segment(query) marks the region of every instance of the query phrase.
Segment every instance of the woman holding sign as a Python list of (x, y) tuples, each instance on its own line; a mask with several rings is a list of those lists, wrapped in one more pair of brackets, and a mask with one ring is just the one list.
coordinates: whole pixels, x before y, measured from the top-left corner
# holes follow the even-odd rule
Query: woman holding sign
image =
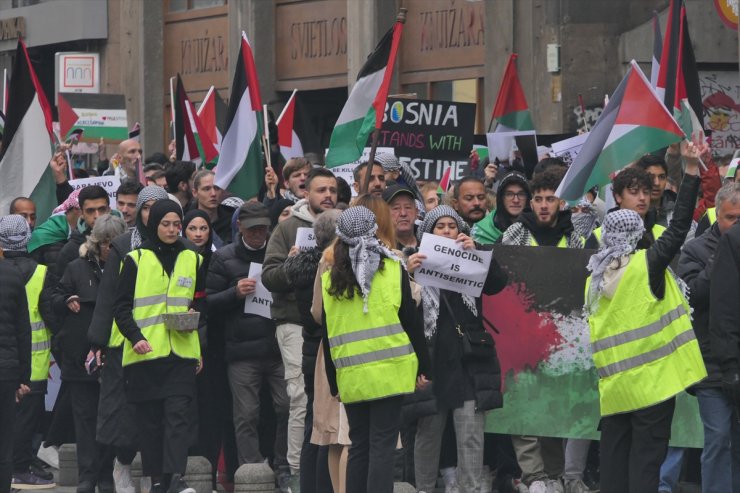
[[(452, 412), (457, 439), (458, 483), (461, 491), (474, 493), (481, 491), (481, 479), (485, 422), (485, 412), (502, 406), (500, 367), (492, 339), (483, 326), (482, 298), (425, 285), (422, 290), (422, 302), (424, 317), (424, 332), (431, 351), (433, 391), (438, 414), (419, 418), (415, 446), (415, 470), (417, 491), (431, 492), (435, 490), (442, 437), (448, 413)], [(451, 207), (442, 205), (428, 212), (418, 232), (420, 243), (425, 232), (457, 241), (462, 251), (475, 250), (476, 244), (464, 232), (468, 230), (463, 220)], [(500, 292), (507, 284), (507, 276), (493, 257), (482, 290), (484, 294), (491, 295)], [(408, 259), (408, 271), (412, 273), (424, 265), (425, 254), (415, 253)]]
[(400, 427), (400, 414), (403, 395), (412, 393), (416, 385), (426, 385), (428, 370), (428, 355), (420, 328), (417, 324), (416, 307), (411, 295), (409, 279), (398, 257), (378, 241), (375, 214), (365, 207), (357, 206), (343, 211), (337, 221), (336, 231), (338, 239), (334, 247), (334, 262), (330, 270), (321, 275), (322, 301), (323, 305), (322, 330), (329, 350), (323, 353), (332, 394), (339, 397), (344, 404), (350, 428), (349, 434), (352, 445), (349, 452), (346, 491), (357, 493), (371, 492), (388, 493), (393, 492), (393, 460)]

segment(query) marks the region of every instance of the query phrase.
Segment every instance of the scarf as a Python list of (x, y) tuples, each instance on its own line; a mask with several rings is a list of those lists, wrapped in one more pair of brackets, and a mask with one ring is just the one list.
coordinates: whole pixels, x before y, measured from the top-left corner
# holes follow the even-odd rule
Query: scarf
[(23, 216), (16, 214), (12, 214), (0, 218), (0, 248), (4, 251), (16, 251), (25, 252), (31, 236), (31, 231), (28, 223)]
[(349, 254), (352, 270), (359, 285), (363, 300), (363, 312), (368, 313), (368, 301), (372, 280), (380, 265), (381, 255), (404, 264), (402, 260), (389, 249), (381, 244), (375, 234), (377, 230), (376, 217), (373, 212), (362, 206), (355, 206), (347, 209), (341, 213), (337, 220), (336, 227), (336, 233), (338, 238), (349, 246)]
[(290, 189), (289, 189), (284, 192), (283, 197), (285, 199), (290, 201), (294, 204), (296, 204), (301, 199), (294, 194), (293, 193)]
[(620, 209), (607, 215), (602, 226), (603, 232), (601, 246), (597, 252), (591, 256), (587, 268), (591, 273), (591, 282), (586, 302), (586, 313), (592, 313), (596, 310), (598, 301), (603, 288), (604, 274), (612, 261), (632, 253), (635, 249), (645, 230), (644, 221), (637, 212), (626, 209)]
[[(440, 289), (436, 287), (422, 286), (422, 304), (424, 319), (424, 332), (427, 339), (431, 339), (436, 332), (439, 315)], [(427, 213), (422, 223), (417, 232), (419, 243), (424, 233), (428, 233), (432, 234), (436, 222), (443, 217), (452, 217), (457, 223), (459, 232), (468, 234), (468, 227), (455, 210), (446, 205), (440, 205)], [(462, 299), (466, 307), (477, 317), (478, 314), (475, 298), (469, 295), (461, 294)]]

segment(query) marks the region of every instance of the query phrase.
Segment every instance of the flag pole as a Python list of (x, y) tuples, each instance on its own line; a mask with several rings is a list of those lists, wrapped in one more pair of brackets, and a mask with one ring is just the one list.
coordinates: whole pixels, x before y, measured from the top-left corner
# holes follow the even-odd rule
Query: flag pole
[(268, 167), (272, 168), (271, 161), (271, 153), (269, 137), (268, 116), (267, 109), (267, 105), (263, 105), (263, 133), (262, 137), (263, 149), (264, 149), (266, 162)]
[[(372, 137), (370, 153), (368, 159), (368, 163), (364, 179), (360, 187), (360, 194), (367, 193), (371, 179), (372, 170), (375, 159), (379, 137), (380, 128), (376, 127), (372, 133)], [(405, 24), (407, 10), (405, 7), (401, 7), (397, 15), (396, 20), (397, 23)], [(393, 70), (392, 66), (388, 69)]]

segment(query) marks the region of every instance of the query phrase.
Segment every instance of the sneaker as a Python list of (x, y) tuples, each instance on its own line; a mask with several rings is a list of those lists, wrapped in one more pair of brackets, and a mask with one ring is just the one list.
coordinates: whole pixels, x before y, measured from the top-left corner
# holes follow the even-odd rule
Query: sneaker
[(282, 471), (277, 473), (277, 481), (278, 489), (280, 493), (292, 493), (293, 491), (291, 487), (292, 477), (289, 471)]
[(564, 493), (563, 483), (558, 479), (552, 480), (554, 479), (549, 479), (546, 481), (547, 493)]
[(45, 469), (46, 463), (45, 463), (39, 459), (34, 457), (31, 462), (29, 468), (31, 472), (38, 477), (45, 480), (49, 480), (53, 481), (54, 477), (52, 472)]
[(116, 493), (135, 493), (135, 488), (131, 476), (131, 466), (122, 464), (116, 459), (114, 463), (113, 477)]
[(593, 490), (588, 487), (581, 479), (576, 479), (572, 480), (565, 480), (565, 493), (593, 493)]
[[(181, 474), (173, 474), (170, 483), (167, 493), (196, 493), (195, 489), (188, 486)], [(154, 488), (151, 490), (154, 491)]]
[(52, 446), (46, 447), (42, 445), (39, 449), (37, 453), (37, 457), (42, 461), (55, 469), (59, 469), (59, 456), (57, 448)]
[(46, 489), (53, 489), (56, 485), (53, 480), (47, 480), (36, 476), (33, 472), (30, 471), (26, 472), (13, 474), (11, 485), (11, 489), (27, 490)]
[(549, 493), (546, 482), (544, 481), (539, 480), (532, 482), (529, 486), (529, 493)]

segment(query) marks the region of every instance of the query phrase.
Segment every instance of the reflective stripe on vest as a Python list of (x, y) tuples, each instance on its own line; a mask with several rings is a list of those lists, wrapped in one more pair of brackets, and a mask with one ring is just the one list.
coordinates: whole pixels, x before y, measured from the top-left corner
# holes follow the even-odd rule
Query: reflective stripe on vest
[(25, 286), (31, 329), (31, 381), (47, 381), (51, 354), (50, 349), (50, 342), (51, 336), (50, 332), (46, 327), (39, 311), (39, 300), (47, 271), (47, 266), (38, 263), (33, 274)]
[(383, 259), (384, 269), (376, 272), (372, 281), (368, 302), (368, 312), (364, 313), (362, 296), (356, 293), (352, 299), (337, 298), (329, 294), (331, 284), (330, 271), (322, 275), (322, 297), (326, 316), (328, 343), (330, 354), (337, 370), (337, 384), (342, 401), (348, 403), (374, 400), (414, 392), (418, 362), (410, 341), (398, 318), (398, 312), (401, 302), (401, 267), (398, 262), (388, 259)]
[[(653, 237), (656, 241), (666, 230), (666, 227), (656, 224), (652, 228)], [(597, 240), (601, 247), (602, 228), (600, 225), (598, 228), (594, 229), (592, 233)]]
[(708, 219), (710, 224), (714, 224), (715, 223), (717, 219), (717, 215), (716, 208), (714, 207), (712, 208), (707, 209), (706, 214), (707, 219)]
[(155, 253), (145, 248), (128, 253), (138, 266), (134, 296), (132, 315), (143, 335), (152, 347), (152, 351), (143, 355), (134, 352), (130, 341), (125, 341), (123, 353), (123, 366), (166, 357), (171, 353), (185, 359), (198, 359), (200, 355), (200, 345), (197, 331), (187, 333), (165, 329), (164, 314), (186, 313), (195, 295), (195, 282), (201, 259), (199, 255), (189, 250), (183, 250), (178, 255), (171, 276), (166, 275)]
[[(558, 248), (568, 248), (568, 241), (565, 235), (560, 240), (556, 246)], [(530, 246), (540, 246), (536, 240), (534, 236), (535, 235), (530, 234)]]
[[(632, 255), (612, 299), (601, 296), (596, 312), (589, 317), (590, 333), (594, 362), (600, 377), (599, 388), (601, 414), (605, 416), (642, 409), (666, 400), (707, 376), (698, 344), (691, 323), (688, 304), (670, 272), (665, 272), (665, 294), (662, 300), (657, 300), (650, 290), (646, 250), (641, 250)], [(585, 287), (588, 294), (590, 277)]]

